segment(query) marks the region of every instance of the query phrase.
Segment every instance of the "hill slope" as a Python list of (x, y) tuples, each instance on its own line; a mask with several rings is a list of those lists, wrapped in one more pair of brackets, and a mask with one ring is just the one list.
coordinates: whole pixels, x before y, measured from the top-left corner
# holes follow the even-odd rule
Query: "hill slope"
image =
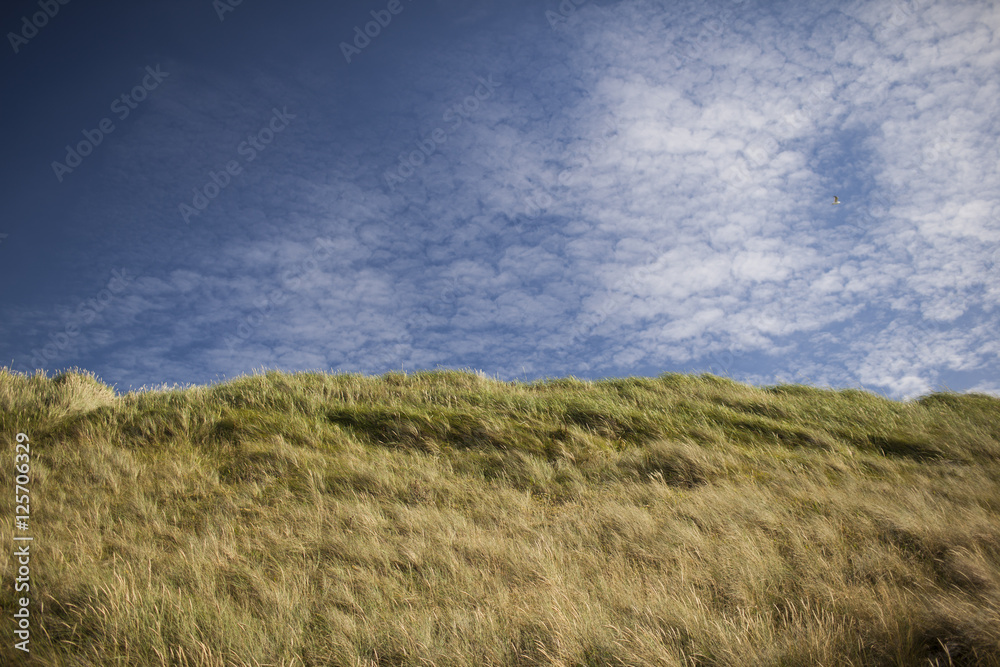
[[(1000, 400), (982, 395), (933, 394), (911, 403), (894, 402), (862, 391), (829, 391), (800, 386), (755, 388), (712, 376), (670, 375), (589, 382), (567, 379), (530, 384), (506, 383), (453, 371), (377, 376), (268, 373), (213, 386), (120, 395), (85, 373), (26, 377), (0, 369), (0, 427), (13, 463), (15, 434), (26, 433), (31, 445), (31, 649), (35, 664), (206, 665), (823, 665), (1000, 664)], [(16, 561), (2, 558), (2, 615), (14, 617)], [(0, 654), (6, 664), (24, 658), (8, 628)], [(1, 493), (4, 516), (15, 516), (13, 493)]]

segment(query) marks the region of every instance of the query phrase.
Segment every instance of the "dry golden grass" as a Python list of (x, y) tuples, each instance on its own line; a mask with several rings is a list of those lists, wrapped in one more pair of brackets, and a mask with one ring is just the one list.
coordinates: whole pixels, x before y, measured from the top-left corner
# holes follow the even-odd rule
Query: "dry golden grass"
[[(0, 427), (12, 454), (15, 433), (27, 432), (32, 443), (32, 659), (38, 665), (741, 665), (1000, 665), (1000, 399), (942, 393), (904, 404), (856, 390), (838, 392), (799, 386), (755, 388), (712, 376), (671, 375), (590, 382), (568, 379), (529, 384), (501, 382), (470, 373), (444, 372), (376, 376), (268, 373), (211, 386), (118, 395), (86, 373), (26, 377), (0, 369)], [(15, 606), (13, 559), (2, 559), (1, 607), (9, 620)], [(0, 662), (20, 660), (7, 620)], [(14, 516), (13, 493), (0, 494), (6, 516)]]

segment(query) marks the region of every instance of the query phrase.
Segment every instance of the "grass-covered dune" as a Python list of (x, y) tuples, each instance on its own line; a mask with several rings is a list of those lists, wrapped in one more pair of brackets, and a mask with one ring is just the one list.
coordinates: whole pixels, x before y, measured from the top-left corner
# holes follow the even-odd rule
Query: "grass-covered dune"
[[(511, 384), (457, 371), (376, 376), (265, 373), (210, 386), (119, 395), (87, 373), (27, 377), (0, 369), (0, 425), (9, 456), (2, 509), (10, 527), (14, 513), (14, 440), (23, 431), (31, 443), (31, 656), (38, 665), (942, 665), (1000, 665), (1000, 399), (940, 392), (905, 404), (858, 390), (833, 391), (800, 386), (752, 387), (714, 376), (669, 375), (588, 382), (571, 379)], [(3, 664), (24, 660), (12, 637), (16, 563), (8, 556), (2, 563)]]

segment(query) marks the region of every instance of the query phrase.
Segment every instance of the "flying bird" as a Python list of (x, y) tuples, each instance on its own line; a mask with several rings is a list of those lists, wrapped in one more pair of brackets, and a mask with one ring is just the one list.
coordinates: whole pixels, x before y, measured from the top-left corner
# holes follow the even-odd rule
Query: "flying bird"
[(837, 205), (841, 203), (838, 196), (834, 196), (834, 200), (832, 203), (832, 205)]

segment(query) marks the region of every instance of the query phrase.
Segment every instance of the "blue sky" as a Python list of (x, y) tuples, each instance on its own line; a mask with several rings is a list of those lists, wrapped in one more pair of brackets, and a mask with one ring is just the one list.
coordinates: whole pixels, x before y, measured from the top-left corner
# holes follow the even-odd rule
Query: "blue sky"
[(0, 220), (0, 361), (17, 370), (85, 368), (122, 391), (145, 386), (215, 382), (264, 368), (372, 373), (468, 367), (505, 380), (710, 372), (759, 385), (794, 382), (834, 388), (859, 387), (901, 399), (946, 389), (1000, 394), (1000, 7), (991, 1), (890, 0), (873, 2), (408, 0), (274, 3), (257, 0), (160, 0), (98, 3), (18, 0), (3, 11), (2, 104), (4, 214)]

